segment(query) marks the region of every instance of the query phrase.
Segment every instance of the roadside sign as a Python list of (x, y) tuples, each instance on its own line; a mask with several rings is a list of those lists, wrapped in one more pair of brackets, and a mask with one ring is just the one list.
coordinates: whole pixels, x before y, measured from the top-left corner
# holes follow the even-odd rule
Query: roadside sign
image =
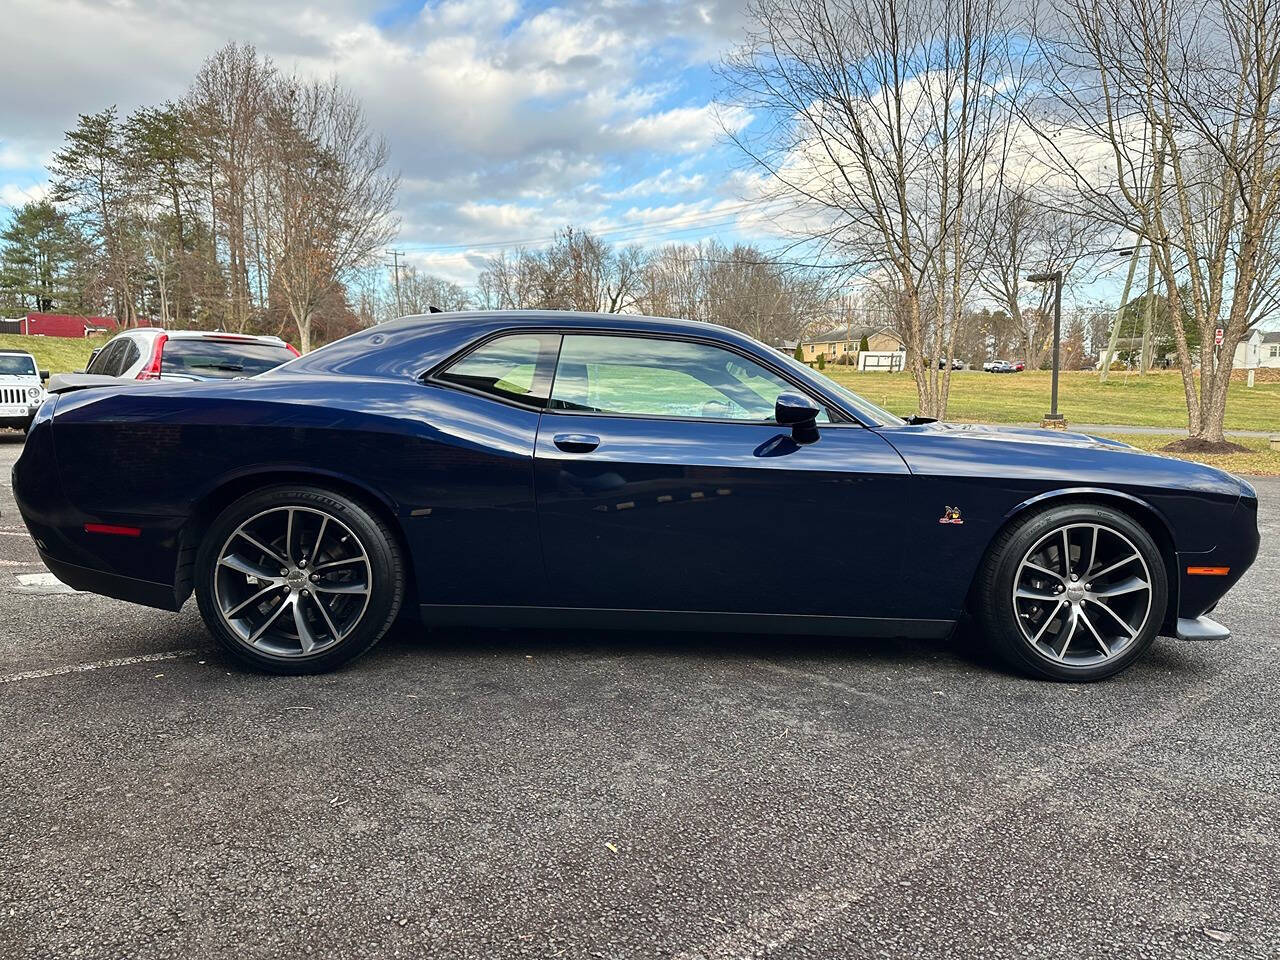
[(1224, 343), (1224, 332), (1223, 328), (1215, 328), (1215, 345), (1220, 346)]

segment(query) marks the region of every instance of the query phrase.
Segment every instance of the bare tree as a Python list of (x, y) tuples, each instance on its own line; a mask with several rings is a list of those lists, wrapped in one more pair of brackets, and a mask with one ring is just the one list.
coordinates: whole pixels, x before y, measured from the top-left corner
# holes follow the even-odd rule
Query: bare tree
[[(1044, 62), (1051, 70), (1050, 100), (1034, 118), (1059, 174), (1078, 191), (1080, 208), (1101, 221), (1137, 235), (1154, 260), (1169, 308), (1187, 407), (1191, 444), (1224, 449), (1223, 423), (1235, 347), (1274, 306), (1280, 237), (1280, 7), (1272, 0), (1066, 0), (1058, 20), (1042, 25)], [(1221, 347), (1214, 346), (1216, 328), (1224, 330)]]
[(265, 170), (263, 120), (278, 74), (270, 58), (260, 58), (252, 45), (230, 43), (206, 60), (197, 74), (184, 101), (193, 139), (203, 163), (209, 187), (209, 211), (214, 225), (210, 237), (215, 262), (220, 232), (226, 247), (230, 299), (228, 320), (234, 329), (244, 331), (258, 312), (265, 309), (265, 296), (254, 297), (255, 286), (261, 290), (266, 283), (254, 284), (249, 275), (261, 265), (260, 236), (249, 219), (256, 178)]
[(750, 8), (748, 37), (722, 68), (732, 100), (766, 119), (733, 138), (770, 177), (775, 197), (789, 200), (819, 228), (822, 250), (874, 279), (878, 276), (898, 292), (904, 308), (899, 329), (905, 340), (922, 414), (944, 416), (950, 383), (950, 364), (940, 371), (933, 358), (950, 354), (976, 277), (977, 231), (982, 222), (1000, 152), (1008, 147), (1006, 99), (1016, 92), (1018, 78), (1001, 0), (756, 0)]
[(266, 249), (272, 264), (271, 283), (279, 292), (298, 331), (300, 350), (310, 350), (313, 318), (319, 306), (338, 286), (375, 260), (380, 250), (394, 237), (397, 227), (394, 208), (398, 177), (385, 173), (387, 150), (385, 141), (369, 133), (360, 104), (333, 81), (317, 82), (287, 76), (274, 83), (265, 129), (264, 154)]
[(1051, 344), (1053, 287), (1046, 284), (1026, 284), (1027, 273), (1062, 270), (1068, 284), (1081, 278), (1077, 268), (1092, 258), (1102, 232), (1098, 222), (1063, 203), (1054, 193), (1023, 183), (1013, 171), (1003, 171), (992, 204), (980, 232), (983, 264), (978, 274), (981, 288), (1009, 318), (1018, 341), (1018, 349), (1029, 369), (1039, 369)]
[[(432, 308), (443, 311), (457, 311), (469, 309), (472, 304), (470, 295), (462, 286), (434, 275), (422, 272), (411, 266), (400, 267), (400, 299), (404, 315), (429, 313)], [(393, 302), (391, 308), (396, 309)]]
[(511, 252), (505, 251), (490, 259), (478, 279), (478, 298), (484, 307), (492, 309), (533, 308), (619, 313), (631, 308), (636, 304), (644, 259), (641, 249), (634, 245), (617, 249), (586, 231), (567, 226), (559, 231), (547, 249), (534, 252), (520, 247)]

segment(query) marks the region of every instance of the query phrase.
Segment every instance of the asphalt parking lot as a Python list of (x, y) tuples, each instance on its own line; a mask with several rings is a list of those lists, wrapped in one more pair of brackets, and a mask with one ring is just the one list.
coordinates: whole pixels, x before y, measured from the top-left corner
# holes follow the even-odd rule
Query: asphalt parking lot
[(1034, 682), (1001, 672), (963, 643), (614, 634), (400, 632), (345, 672), (316, 678), (271, 678), (242, 672), (212, 648), (192, 605), (176, 615), (61, 591), (47, 582), (13, 505), (9, 474), (22, 438), (0, 432), (0, 957), (678, 957), (682, 958), (1273, 957), (1280, 955), (1280, 629), (1280, 481), (1262, 481), (1263, 555), (1217, 614), (1237, 635), (1216, 646), (1161, 640), (1142, 664), (1116, 680), (1088, 687)]

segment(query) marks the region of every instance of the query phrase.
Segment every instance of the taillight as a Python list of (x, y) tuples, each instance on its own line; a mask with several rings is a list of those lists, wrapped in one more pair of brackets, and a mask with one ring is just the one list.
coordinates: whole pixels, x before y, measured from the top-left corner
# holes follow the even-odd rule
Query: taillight
[(285, 345), (287, 350), (295, 357), (300, 356), (300, 351), (295, 348), (292, 344), (286, 343)]
[(160, 334), (156, 339), (153, 345), (152, 354), (146, 366), (137, 374), (136, 379), (141, 380), (159, 380), (161, 376), (161, 370), (163, 349), (167, 339), (167, 334)]

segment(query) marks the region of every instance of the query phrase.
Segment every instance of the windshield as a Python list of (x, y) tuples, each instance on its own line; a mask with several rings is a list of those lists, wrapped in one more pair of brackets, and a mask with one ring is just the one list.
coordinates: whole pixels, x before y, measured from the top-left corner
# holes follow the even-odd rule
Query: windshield
[(28, 355), (0, 355), (0, 376), (35, 376), (37, 372), (34, 360)]
[(162, 354), (161, 373), (212, 378), (228, 378), (253, 376), (271, 369), (293, 358), (293, 354), (282, 344), (224, 341), (193, 339), (169, 339), (164, 346)]
[[(884, 425), (895, 426), (904, 426), (906, 421), (842, 386), (830, 378), (818, 373), (817, 378), (828, 392), (838, 397), (848, 406), (868, 420)], [(808, 377), (816, 376), (810, 367), (781, 352), (777, 355), (781, 361)]]

